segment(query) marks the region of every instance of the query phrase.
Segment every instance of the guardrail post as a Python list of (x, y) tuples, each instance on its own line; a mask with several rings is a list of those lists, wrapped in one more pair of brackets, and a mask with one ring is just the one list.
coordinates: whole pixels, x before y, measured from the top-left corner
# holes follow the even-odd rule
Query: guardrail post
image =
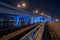
[(30, 35), (30, 39), (29, 40), (32, 38), (32, 40), (35, 40), (33, 31)]

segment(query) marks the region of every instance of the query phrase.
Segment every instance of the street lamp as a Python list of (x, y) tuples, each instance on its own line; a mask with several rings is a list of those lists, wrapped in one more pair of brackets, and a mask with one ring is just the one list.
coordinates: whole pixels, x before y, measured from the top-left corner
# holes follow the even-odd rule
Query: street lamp
[(17, 5), (18, 8), (22, 8), (22, 9), (26, 8), (27, 4), (27, 2), (23, 1), (21, 3)]
[(39, 11), (38, 10), (34, 10), (33, 13), (39, 13)]
[(40, 11), (36, 10), (35, 13), (38, 13)]
[(44, 15), (44, 13), (41, 13), (41, 15)]
[(55, 21), (59, 21), (57, 18)]
[(22, 5), (18, 4), (17, 7), (20, 8), (21, 6)]
[(26, 3), (22, 3), (22, 7), (26, 7)]

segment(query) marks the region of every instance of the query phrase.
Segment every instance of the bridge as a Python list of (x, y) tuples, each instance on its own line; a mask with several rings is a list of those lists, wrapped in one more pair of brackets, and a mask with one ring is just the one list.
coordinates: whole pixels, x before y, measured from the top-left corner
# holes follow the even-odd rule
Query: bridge
[[(13, 7), (7, 4), (0, 2), (0, 40), (59, 40), (60, 38), (59, 34), (58, 35), (54, 33), (55, 31), (54, 32), (52, 28), (50, 29), (50, 27), (49, 26), (52, 23), (51, 21), (52, 21), (52, 18), (49, 17), (43, 16), (42, 15), (34, 14), (23, 10), (18, 8)], [(50, 32), (51, 30), (52, 29), (53, 32)], [(58, 32), (60, 32), (59, 30)], [(51, 22), (51, 23), (50, 22)], [(50, 23), (50, 24), (49, 23)], [(49, 24), (49, 25), (48, 24)]]

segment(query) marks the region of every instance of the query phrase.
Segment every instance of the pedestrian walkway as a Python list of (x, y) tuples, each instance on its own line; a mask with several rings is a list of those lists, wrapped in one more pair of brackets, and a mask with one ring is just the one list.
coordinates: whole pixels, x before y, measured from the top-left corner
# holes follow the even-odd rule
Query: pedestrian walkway
[(51, 38), (51, 40), (60, 40), (60, 22), (50, 21), (52, 22), (48, 22), (47, 25)]

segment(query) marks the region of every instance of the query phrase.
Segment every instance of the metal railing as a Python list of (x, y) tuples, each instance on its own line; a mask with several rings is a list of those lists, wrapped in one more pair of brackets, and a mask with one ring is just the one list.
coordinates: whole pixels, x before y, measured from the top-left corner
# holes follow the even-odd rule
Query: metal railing
[[(1, 36), (0, 40), (9, 40), (10, 39), (10, 40), (20, 34), (22, 38), (23, 35), (22, 33), (25, 33), (24, 35), (30, 31), (30, 29), (32, 29), (35, 28), (35, 26), (39, 25), (39, 23), (33, 25), (30, 25), (30, 26), (21, 29), (21, 28), (17, 28), (17, 29), (15, 28), (15, 29), (12, 29), (10, 31), (9, 30), (5, 32), (5, 34), (3, 33), (4, 31), (0, 33), (0, 36), (1, 34), (3, 35)], [(12, 32), (13, 30), (14, 32)], [(10, 34), (9, 32), (11, 32)], [(19, 30), (18, 29), (19, 29)], [(8, 34), (7, 33), (8, 33)], [(4, 35), (3, 34), (4, 34)], [(5, 35), (6, 34), (6, 35)]]
[(44, 23), (41, 23), (41, 24), (37, 26), (32, 30), (29, 32), (24, 36), (19, 40), (42, 40), (42, 37), (44, 29)]

